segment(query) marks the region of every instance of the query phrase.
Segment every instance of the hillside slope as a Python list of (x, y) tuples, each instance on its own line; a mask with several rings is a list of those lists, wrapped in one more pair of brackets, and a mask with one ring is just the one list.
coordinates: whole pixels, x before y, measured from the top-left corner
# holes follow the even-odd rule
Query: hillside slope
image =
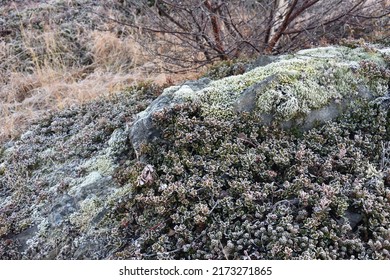
[(37, 122), (16, 141), (6, 143), (0, 151), (0, 258), (5, 259), (341, 259), (390, 259), (390, 164), (389, 63), (390, 49), (369, 46), (353, 48), (335, 46), (301, 51), (295, 54), (277, 57), (240, 75), (214, 80), (205, 78), (165, 89), (161, 95), (151, 86), (135, 87), (108, 98), (63, 110)]

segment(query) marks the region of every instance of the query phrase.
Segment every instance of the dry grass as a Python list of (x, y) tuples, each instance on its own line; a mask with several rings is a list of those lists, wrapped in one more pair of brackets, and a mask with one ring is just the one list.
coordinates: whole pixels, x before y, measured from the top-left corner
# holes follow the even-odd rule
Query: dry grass
[(120, 64), (102, 64), (99, 69), (95, 69), (89, 74), (90, 67), (70, 68), (59, 68), (48, 65), (34, 69), (33, 73), (30, 74), (17, 72), (11, 72), (8, 81), (0, 86), (0, 142), (17, 137), (26, 127), (28, 123), (54, 110), (58, 110), (73, 104), (79, 104), (93, 100), (97, 98), (106, 97), (111, 94), (122, 90), (137, 82), (146, 80), (154, 82), (160, 85), (181, 77), (173, 78), (164, 74), (160, 74), (155, 76), (148, 75), (142, 68), (136, 68), (131, 72), (121, 71), (111, 72), (107, 67), (120, 67)]
[(24, 130), (27, 123), (51, 111), (61, 109), (68, 106), (85, 102), (107, 95), (113, 92), (119, 91), (130, 84), (134, 81), (131, 74), (127, 74), (96, 72), (90, 74), (82, 79), (77, 79), (72, 76), (72, 72), (64, 72), (51, 68), (45, 68), (30, 74), (12, 73), (9, 82), (1, 87), (2, 96), (2, 100), (0, 104), (0, 141), (11, 139), (18, 136), (20, 132)]
[(124, 69), (129, 69), (141, 64), (144, 63), (143, 59), (144, 55), (140, 46), (130, 37), (125, 38), (121, 39), (111, 32), (94, 31), (92, 34), (92, 39), (90, 43), (90, 48), (92, 52), (94, 59), (95, 63), (101, 68), (107, 71), (120, 72)]
[[(116, 10), (102, 7), (107, 1), (99, 0), (93, 1), (83, 0), (59, 1), (30, 0), (23, 2), (10, 1), (0, 7), (0, 78), (0, 143), (16, 138), (25, 130), (30, 122), (40, 118), (46, 114), (76, 104), (83, 103), (121, 91), (135, 83), (147, 80), (161, 85), (177, 83), (182, 80), (198, 78), (199, 73), (166, 74), (168, 67), (163, 56), (157, 57), (146, 50), (152, 50), (166, 55), (183, 53), (186, 58), (200, 60), (197, 52), (184, 52), (178, 45), (167, 44), (162, 35), (147, 36), (140, 30), (135, 30), (111, 21), (105, 21), (96, 14), (105, 14), (110, 17), (115, 17)], [(378, 37), (387, 31), (377, 27), (369, 36)], [(325, 45), (331, 43), (324, 36), (319, 43)], [(90, 14), (89, 9), (95, 12)]]
[(102, 23), (101, 30), (90, 30), (85, 26), (76, 23), (69, 38), (57, 24), (49, 20), (38, 29), (29, 24), (20, 24), (20, 32), (0, 41), (0, 143), (16, 138), (26, 129), (29, 123), (51, 112), (76, 104), (80, 104), (121, 91), (135, 83), (147, 80), (161, 85), (174, 82), (191, 77), (188, 75), (168, 75), (161, 72), (161, 65), (148, 55), (136, 41), (132, 34), (121, 37), (117, 34), (112, 26)]

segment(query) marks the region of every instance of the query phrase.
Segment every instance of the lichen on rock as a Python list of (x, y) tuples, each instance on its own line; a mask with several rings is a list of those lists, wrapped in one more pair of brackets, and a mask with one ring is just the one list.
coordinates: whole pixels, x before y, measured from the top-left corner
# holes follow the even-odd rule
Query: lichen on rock
[[(203, 114), (208, 116), (229, 117), (234, 115), (233, 106), (245, 91), (252, 86), (256, 100), (256, 106), (251, 105), (246, 111), (257, 111), (261, 113), (275, 115), (277, 120), (286, 121), (304, 116), (314, 110), (320, 109), (332, 102), (341, 102), (345, 99), (355, 99), (359, 97), (370, 98), (381, 96), (387, 94), (387, 78), (378, 75), (375, 79), (370, 79), (363, 73), (361, 63), (367, 60), (383, 68), (386, 66), (383, 53), (376, 50), (368, 52), (361, 48), (351, 49), (344, 47), (329, 47), (302, 51), (291, 56), (287, 56), (263, 67), (259, 67), (241, 75), (230, 77), (213, 82), (205, 89), (198, 93), (202, 102), (202, 108)], [(273, 82), (269, 82), (266, 87), (253, 87), (253, 85), (259, 84), (273, 76)]]
[(263, 116), (259, 121), (264, 124), (275, 122), (284, 128), (299, 127), (310, 129), (315, 123), (328, 121), (335, 118), (342, 113), (347, 105), (361, 99), (371, 100), (387, 94), (389, 73), (386, 58), (388, 51), (371, 47), (363, 48), (351, 48), (340, 46), (303, 50), (293, 55), (282, 56), (262, 66), (255, 68), (240, 75), (226, 77), (222, 79), (204, 82), (203, 80), (198, 81), (198, 86), (185, 85), (168, 88), (160, 97), (156, 99), (146, 111), (139, 114), (136, 122), (132, 125), (130, 133), (133, 145), (138, 152), (141, 143), (146, 143), (159, 135), (153, 125), (151, 118), (154, 113), (161, 112), (185, 101), (199, 103), (204, 117), (214, 117), (220, 119), (229, 119), (242, 112), (259, 113)]

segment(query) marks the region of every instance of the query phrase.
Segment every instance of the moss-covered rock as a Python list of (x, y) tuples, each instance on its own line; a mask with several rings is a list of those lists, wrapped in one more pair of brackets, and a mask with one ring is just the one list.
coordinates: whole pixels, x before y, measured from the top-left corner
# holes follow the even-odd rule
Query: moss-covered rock
[[(146, 112), (142, 112), (139, 117), (141, 121), (136, 123), (131, 132), (131, 139), (138, 137), (133, 143), (137, 147), (142, 142), (146, 143), (158, 135), (150, 120), (151, 115), (187, 101), (199, 103), (202, 116), (227, 120), (242, 112), (256, 113), (261, 115), (260, 123), (267, 124), (274, 122), (284, 128), (299, 127), (309, 129), (319, 122), (324, 122), (333, 119), (342, 113), (348, 105), (361, 99), (370, 100), (387, 94), (390, 72), (387, 68), (390, 51), (384, 48), (378, 49), (371, 47), (350, 48), (341, 46), (337, 47), (333, 46), (323, 48), (303, 50), (293, 55), (281, 56), (242, 74), (208, 82), (196, 87), (185, 85), (168, 88), (153, 104)], [(151, 135), (143, 136), (148, 131)], [(147, 122), (149, 125), (139, 125)]]
[(386, 64), (384, 55), (387, 51), (372, 49), (337, 47), (325, 47), (327, 48), (312, 49), (301, 51), (293, 55), (283, 57), (274, 62), (262, 67), (258, 67), (241, 75), (228, 77), (211, 83), (208, 87), (197, 94), (202, 102), (202, 110), (204, 115), (228, 118), (234, 115), (233, 105), (246, 89), (272, 76), (276, 76), (276, 81), (269, 83), (267, 87), (261, 87), (259, 91), (254, 90), (256, 95), (256, 107), (252, 109), (262, 113), (273, 114), (278, 120), (290, 120), (306, 115), (311, 111), (322, 108), (333, 101), (340, 102), (344, 99), (354, 99), (360, 96), (368, 98), (372, 96), (381, 96), (387, 93), (388, 87), (388, 78), (383, 75), (367, 75), (366, 66), (367, 61), (374, 64), (376, 68), (385, 70)]

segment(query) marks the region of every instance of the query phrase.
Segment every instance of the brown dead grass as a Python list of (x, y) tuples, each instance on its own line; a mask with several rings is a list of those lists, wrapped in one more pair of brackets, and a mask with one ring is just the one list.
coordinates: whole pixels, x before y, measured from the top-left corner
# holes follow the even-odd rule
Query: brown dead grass
[(150, 81), (162, 85), (180, 79), (180, 77), (173, 78), (164, 74), (154, 76), (144, 75), (140, 72), (135, 71), (131, 73), (119, 72), (106, 72), (97, 70), (80, 79), (77, 77), (83, 69), (67, 69), (67, 72), (58, 69), (48, 68), (42, 68), (32, 74), (12, 73), (10, 78), (7, 84), (0, 87), (1, 96), (0, 109), (0, 142), (15, 138), (25, 129), (27, 124), (53, 111), (60, 110), (73, 104), (81, 104), (99, 98), (103, 98), (108, 96), (113, 93), (120, 92), (131, 85), (141, 81)]
[[(157, 57), (145, 50), (154, 50), (158, 53), (171, 55), (182, 54), (195, 60), (202, 60), (198, 52), (189, 53), (176, 44), (168, 44), (163, 35), (147, 36), (140, 30), (134, 30), (110, 21), (102, 21), (99, 16), (82, 11), (89, 6), (100, 13), (115, 18), (115, 11), (103, 8), (104, 1), (91, 1), (80, 9), (75, 1), (50, 1), (57, 4), (49, 5), (42, 0), (30, 0), (16, 3), (12, 1), (0, 7), (0, 16), (6, 19), (13, 11), (17, 11), (20, 22), (9, 28), (11, 35), (0, 35), (0, 143), (14, 139), (27, 129), (28, 124), (51, 112), (76, 104), (80, 104), (100, 98), (104, 98), (114, 93), (122, 91), (135, 83), (146, 81), (153, 82), (159, 85), (171, 85), (187, 79), (196, 79), (206, 69), (197, 69), (198, 73), (191, 72), (176, 74), (167, 74), (167, 65), (162, 57)], [(375, 38), (389, 31), (374, 27), (374, 32), (370, 33)], [(77, 8), (86, 15), (81, 16), (70, 13)], [(330, 43), (324, 36), (319, 43), (324, 46)], [(72, 15), (79, 18), (66, 22)], [(88, 24), (93, 21), (92, 27)]]
[(2, 62), (0, 81), (0, 143), (16, 138), (27, 128), (28, 124), (51, 112), (60, 110), (73, 104), (81, 104), (99, 98), (104, 98), (113, 93), (119, 92), (138, 82), (149, 81), (160, 85), (176, 83), (181, 80), (191, 78), (194, 74), (169, 75), (161, 73), (161, 65), (146, 54), (130, 35), (125, 38), (119, 38), (113, 32), (105, 31), (95, 31), (90, 33), (89, 37), (84, 39), (88, 50), (93, 59), (93, 63), (87, 66), (77, 65), (69, 65), (70, 59), (66, 43), (57, 30), (51, 26), (45, 26), (43, 33), (27, 29), (22, 30), (22, 38), (23, 52), (28, 55), (29, 61), (24, 62), (29, 66), (26, 71), (18, 71), (13, 62), (18, 60), (11, 55), (14, 42), (8, 43), (0, 42), (0, 58)]
[(144, 63), (144, 55), (142, 52), (142, 48), (130, 37), (121, 39), (111, 32), (94, 31), (92, 34), (92, 39), (90, 43), (90, 48), (94, 58), (95, 63), (101, 68), (105, 70), (105, 71), (120, 72), (124, 69), (129, 69), (141, 64)]

